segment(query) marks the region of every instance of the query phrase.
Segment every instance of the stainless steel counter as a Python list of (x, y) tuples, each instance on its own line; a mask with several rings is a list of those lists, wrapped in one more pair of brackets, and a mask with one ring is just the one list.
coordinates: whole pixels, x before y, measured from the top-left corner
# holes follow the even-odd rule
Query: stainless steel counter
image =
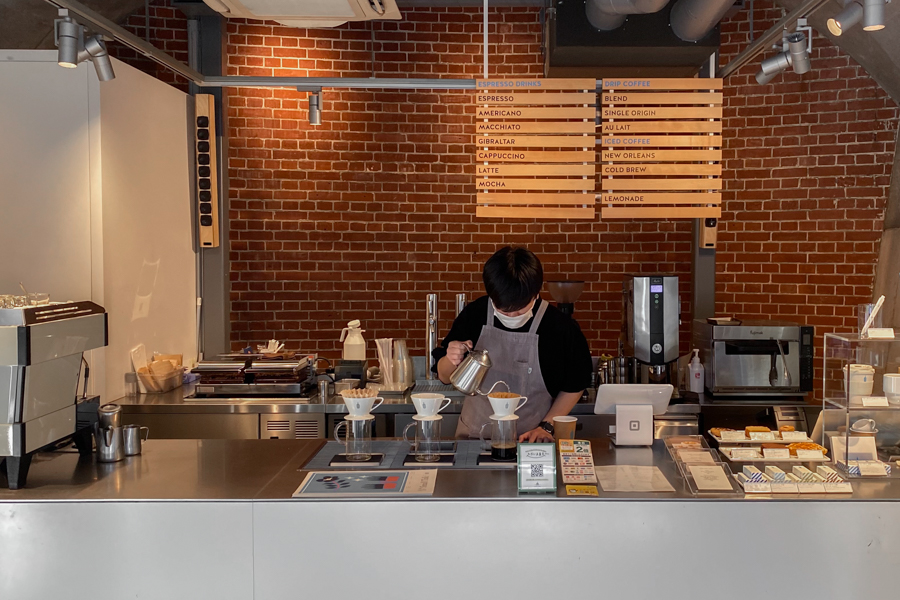
[[(118, 463), (100, 464), (93, 460), (80, 460), (77, 453), (43, 453), (35, 457), (27, 488), (16, 491), (5, 490), (5, 480), (0, 475), (0, 502), (54, 501), (191, 500), (245, 500), (262, 501), (287, 500), (303, 479), (302, 469), (323, 445), (323, 441), (301, 440), (149, 440), (145, 445), (144, 454)], [(544, 496), (518, 495), (515, 474), (512, 470), (441, 469), (434, 494), (429, 500), (448, 500), (548, 499)], [(596, 465), (654, 465), (660, 469), (675, 489), (675, 493), (653, 494), (631, 494), (600, 492), (599, 500), (696, 500), (685, 488), (675, 465), (659, 440), (652, 448), (615, 448), (605, 438), (591, 441)], [(853, 481), (853, 496), (832, 495), (787, 497), (774, 497), (780, 501), (900, 501), (900, 479)], [(565, 498), (561, 489), (556, 496), (565, 501), (589, 501), (597, 499)], [(731, 497), (717, 500), (744, 500)]]
[[(0, 565), (9, 566), (0, 577), (0, 598), (47, 598), (89, 595), (95, 600), (137, 597), (153, 600), (193, 600), (197, 598), (277, 600), (304, 597), (362, 597), (389, 600), (423, 589), (434, 600), (555, 596), (562, 589), (574, 596), (691, 600), (726, 595), (736, 600), (757, 600), (777, 589), (785, 597), (835, 597), (884, 598), (893, 587), (900, 551), (900, 492), (896, 479), (856, 482), (853, 498), (697, 500), (687, 496), (661, 444), (651, 449), (615, 450), (602, 441), (594, 445), (597, 464), (657, 464), (677, 491), (669, 494), (603, 494), (597, 499), (517, 494), (512, 471), (447, 470), (439, 473), (434, 498), (289, 501), (304, 474), (300, 469), (322, 442), (283, 440), (149, 440), (144, 455), (106, 466), (68, 453), (38, 456), (27, 489), (0, 492)], [(99, 586), (95, 564), (102, 564), (103, 584)], [(736, 577), (735, 565), (753, 577)]]

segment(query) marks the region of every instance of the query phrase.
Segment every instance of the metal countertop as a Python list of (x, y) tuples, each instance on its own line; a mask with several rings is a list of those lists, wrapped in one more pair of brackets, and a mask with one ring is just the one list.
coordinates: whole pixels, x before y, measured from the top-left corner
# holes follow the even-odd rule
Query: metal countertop
[[(305, 475), (301, 470), (324, 444), (323, 440), (151, 440), (144, 444), (144, 454), (118, 463), (100, 464), (92, 457), (82, 459), (74, 452), (43, 453), (35, 457), (26, 489), (14, 491), (6, 489), (5, 475), (0, 475), (0, 502), (43, 501), (269, 501), (288, 500)], [(672, 493), (646, 494), (609, 493), (600, 490), (599, 500), (722, 500), (743, 501), (743, 496), (724, 498), (695, 498), (688, 493), (661, 440), (649, 448), (616, 448), (603, 438), (591, 441), (596, 465), (654, 465), (659, 467), (676, 491)], [(474, 469), (442, 469), (438, 476), (434, 497), (403, 501), (449, 500), (549, 499), (547, 495), (518, 495), (514, 470)], [(775, 501), (900, 501), (900, 477), (878, 480), (853, 481), (854, 495), (810, 495), (774, 498)], [(590, 501), (599, 498), (567, 498), (567, 500)], [(766, 498), (754, 497), (747, 500), (760, 501)]]

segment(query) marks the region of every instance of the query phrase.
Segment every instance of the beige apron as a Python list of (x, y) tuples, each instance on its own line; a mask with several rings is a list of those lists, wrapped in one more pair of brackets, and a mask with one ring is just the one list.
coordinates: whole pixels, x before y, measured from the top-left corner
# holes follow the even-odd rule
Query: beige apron
[[(539, 362), (537, 330), (549, 304), (542, 300), (528, 332), (509, 332), (494, 327), (494, 312), (492, 302), (488, 302), (488, 317), (474, 348), (481, 350), (488, 350), (492, 365), (479, 388), (486, 393), (496, 381), (507, 382), (511, 391), (527, 397), (529, 401), (515, 413), (520, 417), (517, 423), (517, 436), (536, 428), (549, 410), (553, 400), (545, 385)], [(488, 423), (492, 409), (486, 396), (480, 395), (465, 399), (456, 433), (457, 439), (478, 438), (483, 424)], [(496, 391), (506, 391), (501, 384)], [(490, 434), (486, 427), (485, 438)]]

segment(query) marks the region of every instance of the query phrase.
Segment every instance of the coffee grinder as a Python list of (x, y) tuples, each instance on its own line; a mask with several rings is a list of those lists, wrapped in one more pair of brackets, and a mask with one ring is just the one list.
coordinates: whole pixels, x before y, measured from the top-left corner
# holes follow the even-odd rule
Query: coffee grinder
[(555, 280), (547, 282), (548, 290), (553, 298), (557, 303), (557, 307), (562, 313), (572, 317), (574, 310), (574, 303), (578, 300), (584, 289), (585, 282), (578, 280)]
[(677, 276), (643, 276), (629, 275), (623, 282), (623, 310), (621, 344), (624, 355), (630, 360), (629, 383), (640, 383), (671, 384), (677, 388), (677, 361), (679, 354), (680, 305)]

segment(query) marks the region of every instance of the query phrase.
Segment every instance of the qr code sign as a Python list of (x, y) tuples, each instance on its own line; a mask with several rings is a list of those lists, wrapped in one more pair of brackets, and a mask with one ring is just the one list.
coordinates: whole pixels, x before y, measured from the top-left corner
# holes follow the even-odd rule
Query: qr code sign
[(531, 478), (540, 478), (544, 477), (544, 464), (531, 464)]

